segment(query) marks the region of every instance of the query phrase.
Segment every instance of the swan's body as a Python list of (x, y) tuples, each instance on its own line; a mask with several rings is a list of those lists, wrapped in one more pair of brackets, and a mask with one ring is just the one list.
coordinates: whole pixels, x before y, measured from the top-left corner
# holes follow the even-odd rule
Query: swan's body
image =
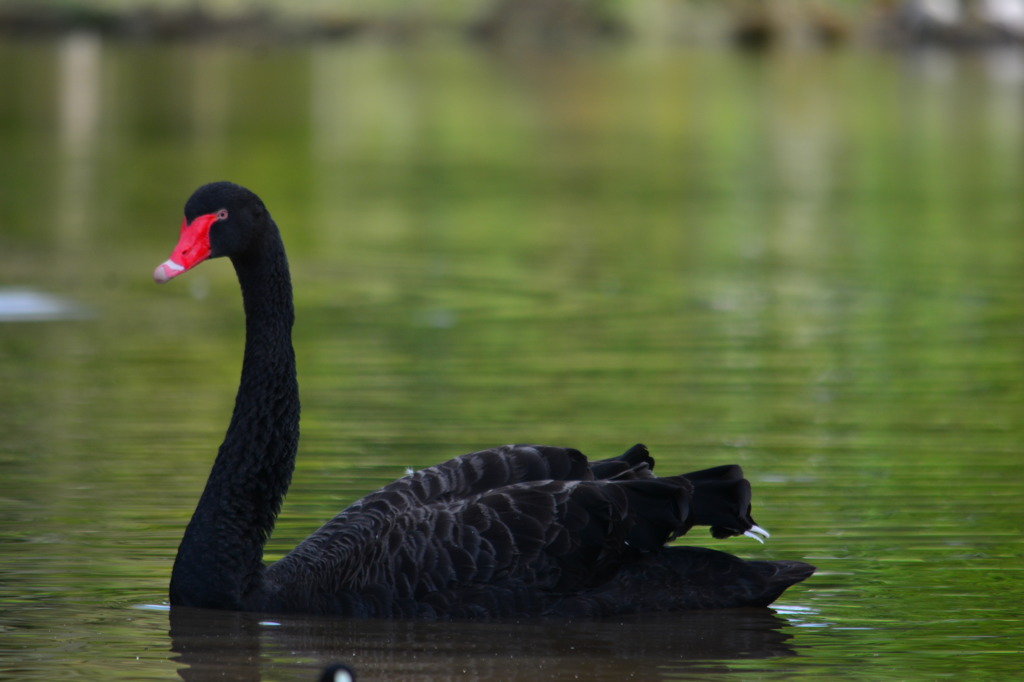
[(810, 576), (814, 567), (795, 561), (748, 561), (710, 549), (664, 546), (696, 525), (709, 525), (715, 537), (768, 535), (750, 517), (750, 488), (737, 465), (658, 479), (646, 448), (639, 444), (615, 459), (591, 462), (577, 450), (540, 446), (507, 446), (465, 455), (403, 477), (348, 507), (276, 563), (264, 565), (261, 557), (292, 475), (298, 442), (299, 403), (291, 331), (294, 316), (289, 272), (279, 231), (258, 197), (235, 184), (216, 183), (199, 188), (186, 204), (180, 241), (171, 258), (155, 270), (154, 278), (162, 283), (212, 256), (230, 256), (241, 286), (246, 316), (246, 341), (241, 380), (232, 419), (205, 489), (179, 548), (170, 583), (171, 604), (251, 611), (319, 613), (369, 617), (488, 617), (541, 615), (605, 615), (647, 611), (768, 605), (790, 586)]

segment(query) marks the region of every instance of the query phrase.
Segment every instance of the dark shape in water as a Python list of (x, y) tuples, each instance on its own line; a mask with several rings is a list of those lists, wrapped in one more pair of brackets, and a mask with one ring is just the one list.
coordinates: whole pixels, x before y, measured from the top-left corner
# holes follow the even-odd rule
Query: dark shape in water
[(349, 667), (343, 664), (335, 664), (325, 668), (320, 677), (320, 682), (354, 682), (356, 678), (353, 670)]
[(264, 566), (261, 557), (291, 478), (298, 444), (299, 400), (291, 332), (294, 315), (290, 274), (279, 230), (258, 196), (238, 185), (222, 182), (201, 186), (187, 202), (179, 242), (171, 257), (153, 273), (163, 283), (211, 257), (228, 256), (234, 265), (242, 290), (246, 321), (246, 339), (241, 379), (232, 419), (201, 498), (179, 548), (170, 583), (171, 605), (265, 612), (320, 613), (362, 617), (479, 618), (540, 615), (593, 616), (641, 612), (770, 605), (786, 588), (814, 573), (811, 565), (793, 561), (748, 561), (711, 549), (664, 546), (696, 525), (709, 525), (715, 537), (768, 535), (750, 517), (750, 487), (738, 466), (724, 466), (684, 475), (656, 478), (647, 448), (638, 444), (621, 456), (591, 463), (577, 449), (516, 445), (467, 454), (401, 478), (348, 507), (278, 562)]

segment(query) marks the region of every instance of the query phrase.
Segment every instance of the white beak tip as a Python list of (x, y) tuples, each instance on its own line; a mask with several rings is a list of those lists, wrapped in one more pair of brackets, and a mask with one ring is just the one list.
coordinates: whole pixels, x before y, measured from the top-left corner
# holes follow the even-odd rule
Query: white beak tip
[(172, 260), (169, 259), (158, 266), (153, 273), (153, 278), (156, 283), (165, 283), (174, 277), (184, 272), (185, 268)]

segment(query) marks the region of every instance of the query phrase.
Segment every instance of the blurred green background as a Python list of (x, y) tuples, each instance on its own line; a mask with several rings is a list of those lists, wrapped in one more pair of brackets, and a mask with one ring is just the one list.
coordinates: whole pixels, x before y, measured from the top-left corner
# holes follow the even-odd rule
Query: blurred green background
[[(322, 3), (315, 22), (270, 5), (143, 5), (58, 2), (0, 6), (0, 677), (46, 680), (70, 671), (88, 679), (161, 679), (203, 672), (229, 679), (310, 679), (317, 666), (338, 658), (355, 662), (363, 679), (449, 679), (454, 668), (470, 679), (679, 678), (688, 676), (901, 679), (967, 676), (1008, 679), (1019, 669), (1024, 369), (1024, 56), (1010, 24), (987, 22), (973, 2), (949, 20), (948, 3), (602, 3), (560, 24), (542, 12), (500, 20), (503, 3)], [(163, 604), (173, 555), (228, 421), (240, 364), (243, 318), (229, 264), (215, 260), (161, 288), (149, 276), (174, 246), (184, 201), (197, 185), (217, 178), (238, 181), (261, 194), (284, 232), (295, 283), (303, 438), (294, 483), (268, 552), (276, 558), (346, 504), (398, 475), (462, 452), (517, 440), (575, 446), (597, 458), (645, 441), (665, 474), (728, 462), (742, 463), (754, 485), (754, 516), (774, 534), (768, 544), (684, 537), (748, 557), (805, 559), (821, 570), (760, 618), (682, 619), (659, 628), (680, 640), (621, 625), (460, 629), (441, 625), (363, 626), (210, 620), (204, 669), (170, 630)]]
[(309, 0), (301, 3), (272, 0), (3, 0), (0, 4), (0, 30), (46, 32), (77, 26), (135, 38), (165, 38), (229, 32), (252, 37), (295, 40), (371, 34), (398, 42), (433, 37), (470, 37), (478, 40), (536, 46), (595, 39), (627, 39), (649, 43), (729, 43), (749, 48), (786, 44), (830, 46), (843, 43), (902, 44), (925, 41), (949, 44), (1020, 43), (1024, 36), (1024, 10), (1018, 0)]

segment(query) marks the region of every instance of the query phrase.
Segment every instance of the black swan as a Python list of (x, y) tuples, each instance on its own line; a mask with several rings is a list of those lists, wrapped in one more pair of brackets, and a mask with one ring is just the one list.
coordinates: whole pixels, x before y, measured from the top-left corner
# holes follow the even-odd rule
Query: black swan
[(514, 444), (464, 455), (403, 477), (347, 507), (279, 561), (265, 566), (261, 557), (293, 473), (299, 435), (299, 397), (291, 335), (294, 313), (289, 270), (280, 232), (261, 200), (251, 191), (226, 181), (201, 186), (187, 202), (178, 244), (169, 259), (156, 268), (153, 279), (162, 284), (211, 257), (228, 256), (235, 267), (243, 298), (246, 324), (244, 359), (233, 415), (198, 505), (181, 541), (170, 581), (171, 605), (250, 611), (330, 614), (360, 617), (478, 618), (542, 615), (593, 616), (669, 610), (767, 606), (790, 586), (811, 576), (815, 567), (798, 561), (747, 561), (716, 550), (665, 545), (695, 525), (707, 525), (717, 539), (743, 534), (759, 539), (767, 534), (750, 517), (750, 486), (737, 465), (727, 465), (683, 475), (656, 478), (647, 448), (638, 444), (616, 458), (591, 462), (577, 449)]

